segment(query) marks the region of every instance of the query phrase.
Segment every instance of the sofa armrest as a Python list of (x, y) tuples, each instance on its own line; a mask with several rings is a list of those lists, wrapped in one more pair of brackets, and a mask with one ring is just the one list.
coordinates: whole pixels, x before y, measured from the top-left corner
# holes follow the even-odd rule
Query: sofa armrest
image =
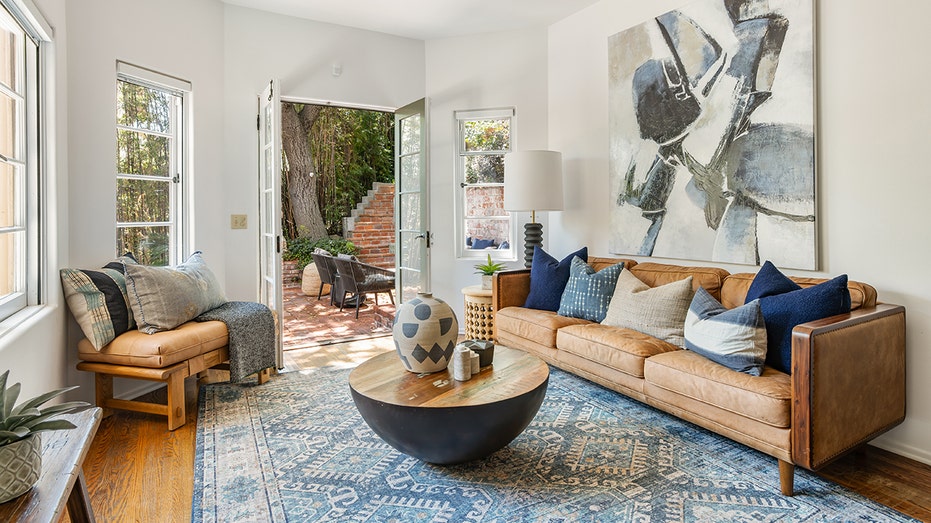
[(846, 452), (904, 421), (906, 401), (905, 376), (905, 309), (901, 305), (879, 304), (874, 307), (858, 309), (849, 313), (796, 326), (792, 336), (792, 456), (794, 463), (809, 469), (817, 469)]
[(492, 301), (493, 313), (503, 308), (513, 306), (523, 306), (530, 291), (530, 269), (516, 269), (518, 270), (501, 271), (494, 274), (492, 288)]

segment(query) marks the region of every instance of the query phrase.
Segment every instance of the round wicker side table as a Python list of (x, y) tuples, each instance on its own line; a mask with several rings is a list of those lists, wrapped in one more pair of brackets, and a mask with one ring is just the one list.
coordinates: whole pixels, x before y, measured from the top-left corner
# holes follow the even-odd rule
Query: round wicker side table
[(492, 291), (481, 287), (481, 285), (467, 286), (461, 290), (465, 299), (464, 314), (465, 318), (464, 325), (464, 331), (466, 339), (487, 340), (492, 340), (494, 335), (494, 312), (492, 306)]

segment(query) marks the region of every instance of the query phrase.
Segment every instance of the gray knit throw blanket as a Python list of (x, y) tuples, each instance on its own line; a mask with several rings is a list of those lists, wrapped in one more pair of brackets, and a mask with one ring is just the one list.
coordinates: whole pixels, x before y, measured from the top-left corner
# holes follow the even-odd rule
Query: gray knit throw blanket
[(200, 322), (217, 320), (225, 323), (229, 333), (230, 382), (238, 382), (248, 376), (264, 369), (276, 366), (276, 336), (274, 318), (269, 308), (261, 303), (232, 301), (224, 304), (200, 315), (194, 319)]

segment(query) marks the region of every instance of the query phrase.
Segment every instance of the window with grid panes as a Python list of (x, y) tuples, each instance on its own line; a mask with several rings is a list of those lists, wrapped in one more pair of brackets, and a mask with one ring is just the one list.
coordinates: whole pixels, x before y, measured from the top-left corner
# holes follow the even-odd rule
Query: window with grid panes
[(148, 265), (169, 265), (179, 263), (184, 242), (183, 215), (184, 163), (184, 106), (189, 87), (176, 79), (120, 63), (117, 82), (117, 210), (116, 255), (131, 252), (140, 263)]
[(457, 130), (457, 174), (459, 181), (459, 210), (458, 255), (467, 258), (485, 258), (489, 254), (495, 259), (514, 259), (513, 225), (510, 214), (504, 209), (504, 155), (510, 151), (512, 146), (514, 110), (510, 109), (500, 109), (456, 112)]
[(38, 303), (38, 276), (39, 192), (38, 188), (39, 166), (39, 136), (38, 100), (40, 89), (38, 39), (33, 36), (24, 22), (15, 14), (14, 5), (3, 1), (0, 5), (0, 319), (5, 319), (28, 305)]

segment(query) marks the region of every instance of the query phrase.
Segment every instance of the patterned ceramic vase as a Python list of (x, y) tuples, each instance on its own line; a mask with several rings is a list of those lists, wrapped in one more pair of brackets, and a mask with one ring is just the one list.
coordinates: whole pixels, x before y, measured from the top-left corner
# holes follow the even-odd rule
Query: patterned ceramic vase
[(39, 477), (41, 469), (41, 440), (39, 434), (34, 434), (26, 438), (4, 446), (0, 446), (0, 504), (9, 501), (27, 492), (35, 483)]
[(393, 327), (393, 338), (399, 356), (406, 369), (415, 373), (431, 373), (446, 369), (453, 354), (458, 336), (458, 321), (453, 311), (448, 304), (428, 293), (419, 293), (416, 298), (398, 306)]

